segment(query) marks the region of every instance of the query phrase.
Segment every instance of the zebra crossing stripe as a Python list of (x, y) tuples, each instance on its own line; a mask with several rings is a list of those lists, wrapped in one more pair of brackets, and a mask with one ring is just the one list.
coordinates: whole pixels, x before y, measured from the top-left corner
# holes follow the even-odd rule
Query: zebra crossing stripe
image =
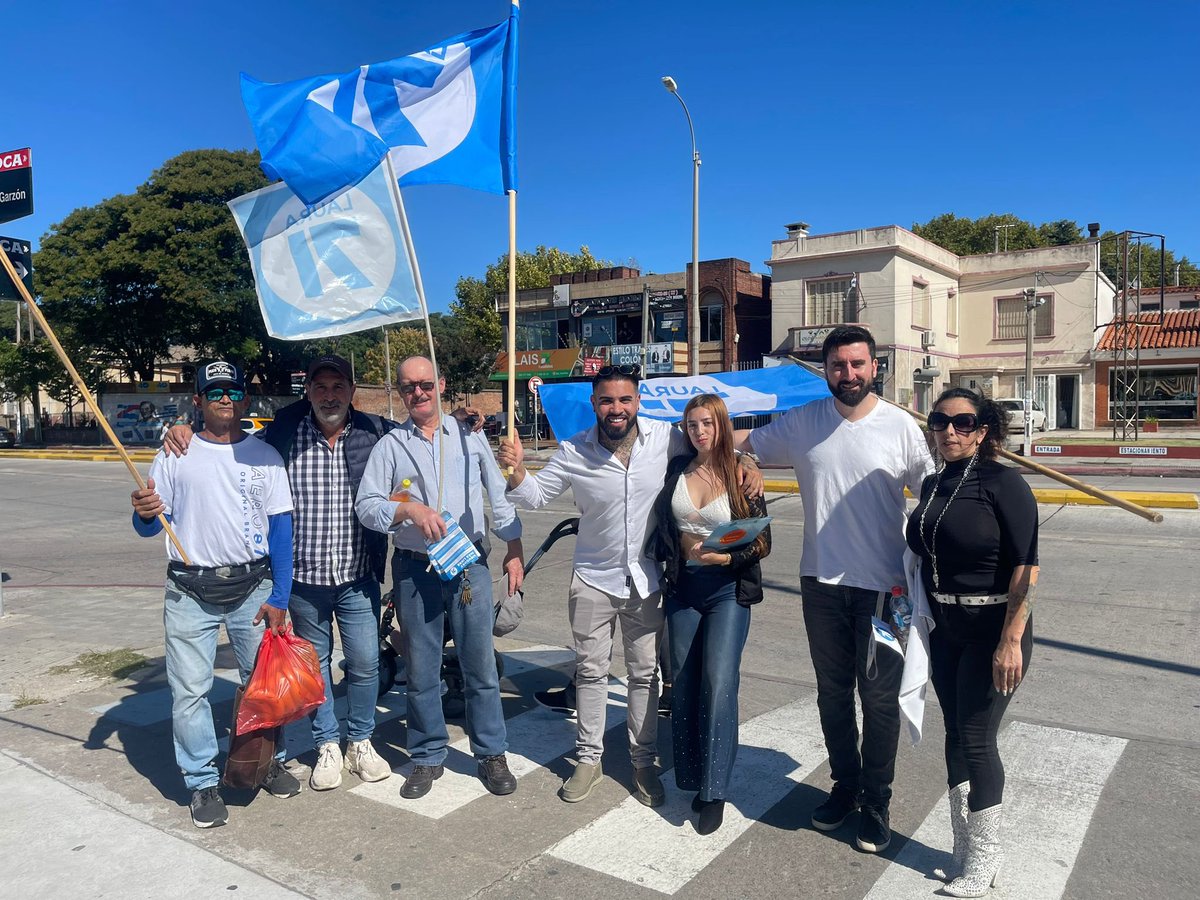
[(666, 805), (649, 811), (633, 797), (551, 847), (547, 855), (670, 895), (685, 886), (755, 822), (825, 761), (826, 754), (814, 695), (759, 716), (742, 725), (738, 754), (722, 827), (712, 835), (698, 836), (690, 820), (692, 794), (679, 791), (670, 775), (663, 779), (667, 794)]
[[(994, 897), (1036, 897), (1040, 900), (1056, 900), (1064, 891), (1102, 791), (1127, 744), (1126, 739), (1015, 722), (1001, 732), (1000, 749), (1006, 772), (1001, 844), (1006, 856)], [(950, 865), (952, 841), (947, 798), (945, 794), (867, 895), (868, 900), (928, 899), (937, 883), (930, 880), (934, 871)]]
[[(477, 775), (477, 764), (471, 752), (469, 738), (464, 737), (451, 745), (444, 775), (429, 794), (415, 801), (401, 799), (397, 785), (388, 781), (360, 784), (350, 791), (356, 795), (434, 819), (440, 819), (488, 793)], [(576, 747), (577, 725), (561, 714), (539, 706), (507, 721), (508, 745), (507, 760), (511, 773), (518, 779), (547, 765)], [(605, 731), (626, 721), (625, 684), (615, 679), (610, 679)], [(397, 770), (402, 776), (410, 772), (410, 764)]]

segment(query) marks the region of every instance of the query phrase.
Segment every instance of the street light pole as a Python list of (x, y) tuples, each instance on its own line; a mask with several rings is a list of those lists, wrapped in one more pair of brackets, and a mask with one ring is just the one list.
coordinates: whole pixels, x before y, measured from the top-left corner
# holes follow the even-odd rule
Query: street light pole
[(677, 84), (671, 76), (663, 76), (662, 81), (665, 88), (679, 100), (688, 123), (692, 144), (693, 171), (692, 250), (691, 294), (689, 304), (688, 353), (688, 375), (698, 375), (699, 349), (699, 176), (701, 160), (697, 147), (692, 119), (686, 104), (678, 92)]

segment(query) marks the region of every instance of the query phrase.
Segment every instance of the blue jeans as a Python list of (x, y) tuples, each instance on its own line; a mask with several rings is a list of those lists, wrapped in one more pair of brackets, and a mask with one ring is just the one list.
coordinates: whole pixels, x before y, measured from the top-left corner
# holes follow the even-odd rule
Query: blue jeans
[[(477, 759), (505, 754), (508, 745), (493, 640), (494, 610), (489, 569), (482, 559), (450, 582), (443, 582), (434, 571), (426, 571), (427, 560), (404, 557), (399, 551), (393, 555), (392, 570), (402, 636), (402, 649), (407, 671), (407, 748), (413, 763), (431, 766), (442, 764), (448, 754), (448, 735), (441, 703), (441, 676), (445, 617), (449, 617), (450, 626), (463, 674), (467, 731), (472, 752)], [(462, 587), (469, 578), (472, 602), (462, 603)]]
[[(273, 589), (268, 577), (242, 603), (222, 606), (200, 602), (181, 590), (168, 574), (165, 590), (164, 622), (167, 677), (172, 696), (172, 727), (176, 758), (188, 789), (194, 791), (216, 786), (220, 779), (216, 763), (218, 744), (208, 695), (213, 682), (219, 628), (223, 624), (237, 659), (241, 683), (245, 684), (251, 672), (264, 630), (263, 625), (254, 626), (253, 620)], [(282, 762), (284, 755), (282, 743), (275, 757)]]
[(741, 657), (750, 626), (750, 609), (736, 603), (736, 577), (719, 566), (686, 570), (677, 587), (665, 598), (671, 659), (674, 676), (671, 714), (676, 784), (683, 791), (698, 791), (701, 801), (726, 799), (738, 747), (738, 697)]
[[(863, 804), (886, 808), (890, 800), (900, 726), (898, 695), (904, 659), (889, 650), (875, 654), (876, 670), (868, 677), (867, 658), (872, 639), (871, 617), (876, 613), (880, 591), (822, 583), (808, 576), (801, 578), (803, 613), (818, 689), (818, 709), (834, 783), (852, 794), (861, 794)], [(854, 696), (856, 682), (863, 711), (863, 730), (860, 754)]]
[(325, 685), (325, 701), (311, 716), (313, 738), (317, 747), (326, 742), (339, 742), (340, 729), (334, 710), (330, 667), (333, 644), (333, 623), (336, 619), (346, 663), (348, 740), (352, 742), (369, 739), (373, 734), (378, 693), (380, 588), (374, 577), (368, 575), (354, 582), (335, 586), (323, 586), (294, 582), (289, 607), (296, 635), (313, 643), (319, 658)]

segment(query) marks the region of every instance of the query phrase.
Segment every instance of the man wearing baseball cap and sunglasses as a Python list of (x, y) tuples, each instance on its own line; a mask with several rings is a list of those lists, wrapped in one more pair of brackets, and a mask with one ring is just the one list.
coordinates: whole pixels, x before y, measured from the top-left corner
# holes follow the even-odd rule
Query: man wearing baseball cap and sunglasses
[[(228, 812), (218, 791), (217, 742), (208, 694), (212, 686), (219, 629), (223, 624), (236, 656), (243, 684), (250, 675), (261, 638), (260, 622), (277, 631), (284, 627), (292, 581), (292, 500), (283, 463), (277, 451), (262, 442), (251, 440), (241, 431), (240, 421), (248, 406), (244, 373), (230, 362), (216, 361), (198, 368), (195, 401), (206, 423), (185, 458), (161, 450), (152, 464), (146, 487), (132, 492), (133, 527), (146, 538), (161, 533), (160, 513), (169, 518), (189, 560), (187, 564), (169, 540), (164, 616), (167, 676), (172, 695), (172, 725), (176, 758), (192, 797), (190, 807), (193, 824), (202, 829), (226, 824)], [(284, 750), (281, 746), (261, 785), (272, 795), (286, 799), (300, 792), (300, 782), (283, 767)]]

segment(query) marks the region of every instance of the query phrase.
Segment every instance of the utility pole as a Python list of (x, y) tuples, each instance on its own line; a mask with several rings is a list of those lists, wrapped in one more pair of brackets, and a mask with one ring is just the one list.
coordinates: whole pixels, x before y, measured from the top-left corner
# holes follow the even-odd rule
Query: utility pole
[(389, 333), (387, 327), (382, 328), (384, 338), (385, 360), (385, 385), (389, 419), (395, 421), (393, 405), (392, 372), (392, 363), (390, 353), (390, 346)]
[(1024, 411), (1024, 454), (1032, 457), (1032, 405), (1034, 393), (1033, 388), (1033, 374), (1032, 359), (1036, 309), (1045, 303), (1044, 298), (1037, 298), (1036, 280), (1039, 273), (1035, 273), (1035, 286), (1024, 290), (1026, 305), (1026, 337)]
[(999, 243), (1000, 231), (1004, 229), (1004, 251), (1008, 252), (1008, 229), (1015, 227), (1017, 223), (1010, 223), (1008, 224), (1002, 224), (994, 226), (994, 252), (1000, 252)]

